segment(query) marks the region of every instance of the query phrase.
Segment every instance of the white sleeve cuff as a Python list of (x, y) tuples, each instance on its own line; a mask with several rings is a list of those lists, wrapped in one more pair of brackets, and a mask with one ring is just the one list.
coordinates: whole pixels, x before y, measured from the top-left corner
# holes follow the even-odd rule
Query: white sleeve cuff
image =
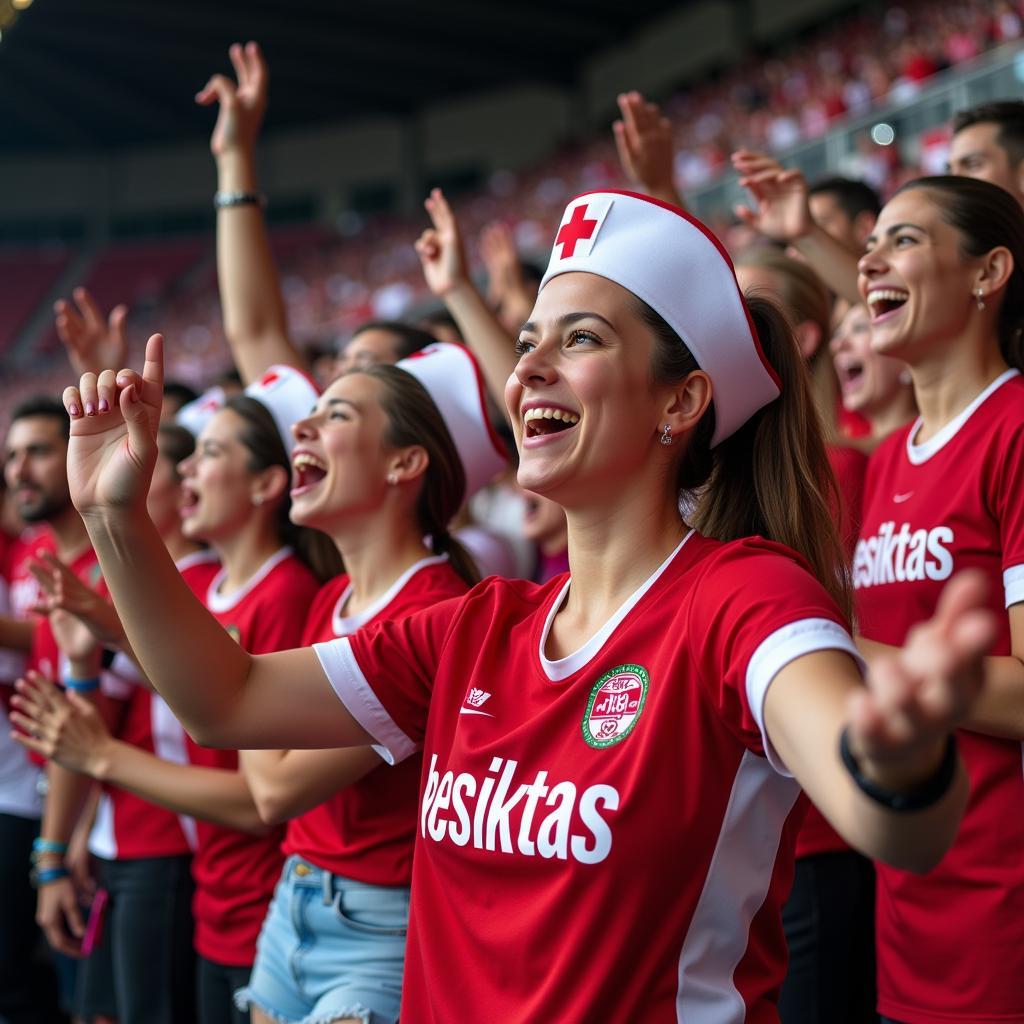
[(844, 651), (853, 657), (863, 673), (866, 666), (847, 630), (830, 619), (812, 618), (793, 622), (777, 630), (761, 642), (748, 663), (746, 678), (746, 693), (749, 707), (758, 725), (767, 759), (774, 769), (786, 777), (791, 775), (772, 745), (765, 729), (764, 718), (764, 703), (769, 686), (780, 671), (789, 663), (806, 654), (831, 649)]
[(324, 672), (337, 696), (360, 725), (378, 742), (372, 748), (389, 764), (394, 765), (404, 760), (418, 749), (418, 745), (400, 729), (377, 698), (361, 669), (353, 652), (348, 638), (341, 638), (313, 645)]
[(1005, 607), (1009, 608), (1012, 605), (1024, 601), (1024, 565), (1017, 565), (1004, 570), (1003, 577), (1005, 600)]

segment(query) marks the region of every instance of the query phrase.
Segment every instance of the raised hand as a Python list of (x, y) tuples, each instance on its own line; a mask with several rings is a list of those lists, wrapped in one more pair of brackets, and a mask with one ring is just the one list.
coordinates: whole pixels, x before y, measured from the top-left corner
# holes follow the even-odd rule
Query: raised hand
[(866, 687), (851, 694), (848, 705), (848, 733), (851, 750), (869, 773), (891, 788), (897, 788), (906, 781), (902, 776), (908, 770), (921, 777), (920, 765), (925, 761), (939, 762), (947, 736), (964, 721), (983, 684), (983, 658), (995, 637), (995, 615), (985, 606), (986, 582), (979, 572), (962, 572), (944, 588), (933, 618), (911, 629), (902, 650), (896, 655), (873, 659)]
[(802, 173), (796, 169), (787, 170), (772, 157), (749, 151), (738, 151), (732, 155), (733, 166), (739, 175), (739, 184), (746, 188), (756, 202), (756, 209), (745, 205), (734, 206), (734, 214), (742, 221), (760, 233), (780, 243), (793, 243), (807, 235), (814, 225), (809, 208), (807, 183)]
[(42, 591), (39, 602), (32, 610), (41, 614), (50, 615), (59, 609), (80, 621), (89, 630), (96, 642), (108, 647), (118, 647), (123, 640), (124, 634), (120, 619), (112, 603), (89, 587), (72, 572), (70, 568), (52, 553), (46, 552), (38, 559), (32, 559), (29, 563), (29, 570), (40, 585)]
[(79, 286), (72, 293), (74, 304), (62, 299), (57, 301), (54, 307), (57, 333), (66, 351), (74, 372), (80, 376), (88, 372), (98, 373), (103, 367), (124, 365), (127, 360), (127, 343), (125, 329), (128, 307), (122, 303), (114, 307), (105, 320), (89, 291)]
[(71, 420), (68, 460), (68, 478), (72, 501), (83, 515), (119, 510), (137, 509), (143, 512), (157, 455), (156, 437), (163, 395), (163, 337), (156, 333), (147, 342), (145, 363), (142, 375), (128, 369), (83, 374), (78, 386), (65, 388), (63, 401)]
[(214, 74), (196, 97), (196, 102), (205, 107), (219, 102), (218, 118), (211, 138), (210, 147), (214, 157), (219, 158), (235, 151), (251, 151), (255, 146), (267, 105), (269, 78), (267, 65), (260, 48), (254, 41), (244, 45), (236, 43), (229, 48), (229, 56), (235, 71), (237, 82), (224, 75)]
[(488, 274), (488, 299), (493, 307), (498, 308), (510, 293), (522, 291), (524, 287), (522, 266), (511, 230), (504, 222), (496, 221), (484, 226), (480, 236), (480, 254)]
[(431, 219), (432, 227), (425, 230), (414, 245), (420, 260), (427, 286), (434, 295), (444, 298), (459, 287), (469, 282), (468, 269), (464, 246), (455, 216), (441, 190), (435, 187), (425, 202), (425, 207)]
[(627, 179), (642, 193), (682, 206), (682, 201), (674, 183), (674, 141), (671, 121), (665, 117), (657, 104), (647, 101), (637, 90), (619, 95), (617, 101), (622, 117), (613, 123), (613, 132), (620, 163)]
[(95, 705), (75, 692), (64, 693), (56, 686), (37, 673), (31, 671), (16, 683), (17, 692), (11, 700), (11, 722), (19, 729), (11, 734), (22, 746), (73, 771), (95, 776), (112, 737)]

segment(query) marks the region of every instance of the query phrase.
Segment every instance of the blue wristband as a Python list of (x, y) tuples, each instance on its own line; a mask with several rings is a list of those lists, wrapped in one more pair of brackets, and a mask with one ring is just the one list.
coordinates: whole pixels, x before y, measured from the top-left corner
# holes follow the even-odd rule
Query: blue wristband
[(60, 880), (69, 877), (69, 872), (65, 867), (42, 868), (35, 868), (30, 874), (30, 879), (32, 884), (35, 888), (39, 888)]
[(33, 839), (32, 848), (33, 853), (41, 855), (48, 854), (53, 854), (62, 856), (66, 854), (68, 850), (68, 844), (39, 837)]
[(67, 678), (62, 681), (66, 689), (72, 691), (79, 693), (85, 693), (92, 692), (98, 689), (100, 685), (100, 678), (96, 677), (84, 679)]

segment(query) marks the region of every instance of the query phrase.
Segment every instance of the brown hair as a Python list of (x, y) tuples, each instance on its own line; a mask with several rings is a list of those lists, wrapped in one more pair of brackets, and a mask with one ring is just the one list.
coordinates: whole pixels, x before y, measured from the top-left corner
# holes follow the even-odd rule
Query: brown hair
[[(715, 410), (711, 404), (693, 432), (677, 471), (678, 489), (696, 494), (692, 523), (703, 535), (726, 541), (756, 535), (785, 544), (805, 557), (816, 577), (849, 619), (852, 607), (848, 567), (831, 509), (839, 507), (839, 491), (828, 461), (820, 423), (812, 397), (807, 371), (788, 323), (775, 304), (763, 298), (751, 298), (747, 304), (763, 353), (780, 378), (782, 396), (755, 413), (744, 425), (714, 448), (709, 447), (715, 428)], [(696, 360), (673, 329), (655, 312), (641, 302), (641, 315), (657, 339), (651, 374), (657, 382), (674, 383), (700, 367)]]
[(431, 537), (434, 550), (448, 555), (452, 568), (470, 587), (480, 581), (479, 570), (469, 553), (449, 532), (449, 524), (462, 506), (466, 493), (466, 478), (464, 468), (450, 433), (435, 403), (421, 383), (406, 371), (392, 365), (377, 365), (355, 371), (369, 376), (382, 385), (381, 406), (388, 420), (384, 441), (389, 447), (398, 448), (416, 445), (426, 449), (428, 464), (416, 507), (417, 524), (422, 533)]
[[(272, 415), (264, 405), (250, 396), (238, 395), (228, 399), (223, 407), (231, 410), (245, 422), (239, 439), (249, 451), (249, 470), (256, 474), (272, 466), (280, 466), (291, 476), (291, 465), (289, 456)], [(290, 498), (287, 491), (277, 506), (277, 530), (283, 544), (289, 545), (322, 583), (344, 571), (341, 558), (332, 540), (321, 532), (293, 524), (290, 519)]]
[(159, 455), (169, 460), (176, 478), (180, 480), (179, 465), (192, 455), (195, 449), (195, 438), (189, 430), (178, 423), (166, 422), (158, 425), (158, 447)]
[(1008, 365), (1024, 372), (1024, 214), (1019, 203), (1005, 190), (988, 182), (962, 176), (946, 175), (920, 178), (908, 182), (897, 191), (896, 195), (912, 189), (922, 189), (928, 191), (939, 208), (943, 220), (961, 235), (961, 250), (967, 258), (980, 258), (996, 247), (1006, 247), (1012, 255), (1014, 264), (1013, 271), (1004, 289), (997, 327), (1000, 350)]
[(793, 328), (810, 321), (820, 332), (819, 346), (807, 361), (814, 401), (827, 442), (834, 440), (838, 397), (838, 383), (829, 351), (831, 328), (832, 299), (826, 286), (812, 268), (806, 263), (788, 256), (773, 247), (757, 247), (746, 250), (737, 260), (737, 266), (749, 266), (761, 268), (771, 273), (775, 281), (783, 312)]

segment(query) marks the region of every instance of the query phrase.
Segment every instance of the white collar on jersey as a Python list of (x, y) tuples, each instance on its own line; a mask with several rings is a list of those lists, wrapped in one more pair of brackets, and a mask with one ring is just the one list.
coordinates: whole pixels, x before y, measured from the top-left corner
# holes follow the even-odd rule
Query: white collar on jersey
[(662, 575), (695, 532), (692, 528), (683, 539), (647, 580), (638, 587), (594, 635), (579, 649), (563, 658), (555, 660), (549, 659), (543, 654), (555, 615), (563, 605), (571, 584), (571, 576), (565, 583), (556, 597), (548, 613), (539, 643), (539, 660), (545, 674), (551, 682), (560, 682), (585, 667), (598, 653), (624, 619)]
[(274, 553), (263, 564), (241, 587), (228, 595), (220, 594), (220, 588), (227, 576), (227, 568), (222, 568), (215, 576), (208, 587), (206, 606), (213, 613), (224, 613), (234, 608), (264, 580), (274, 568), (293, 553), (291, 547), (285, 546)]
[(975, 412), (995, 391), (1012, 378), (1021, 374), (1019, 370), (1012, 368), (1004, 372), (987, 387), (962, 411), (926, 442), (916, 445), (913, 441), (923, 423), (918, 416), (907, 436), (907, 456), (912, 465), (922, 465), (950, 442)]
[(335, 637), (344, 637), (353, 633), (378, 615), (394, 600), (414, 575), (424, 568), (448, 562), (448, 554), (442, 554), (424, 558), (410, 566), (391, 586), (386, 592), (361, 611), (345, 617), (341, 612), (352, 593), (352, 583), (348, 584), (336, 602), (332, 614), (332, 627)]

